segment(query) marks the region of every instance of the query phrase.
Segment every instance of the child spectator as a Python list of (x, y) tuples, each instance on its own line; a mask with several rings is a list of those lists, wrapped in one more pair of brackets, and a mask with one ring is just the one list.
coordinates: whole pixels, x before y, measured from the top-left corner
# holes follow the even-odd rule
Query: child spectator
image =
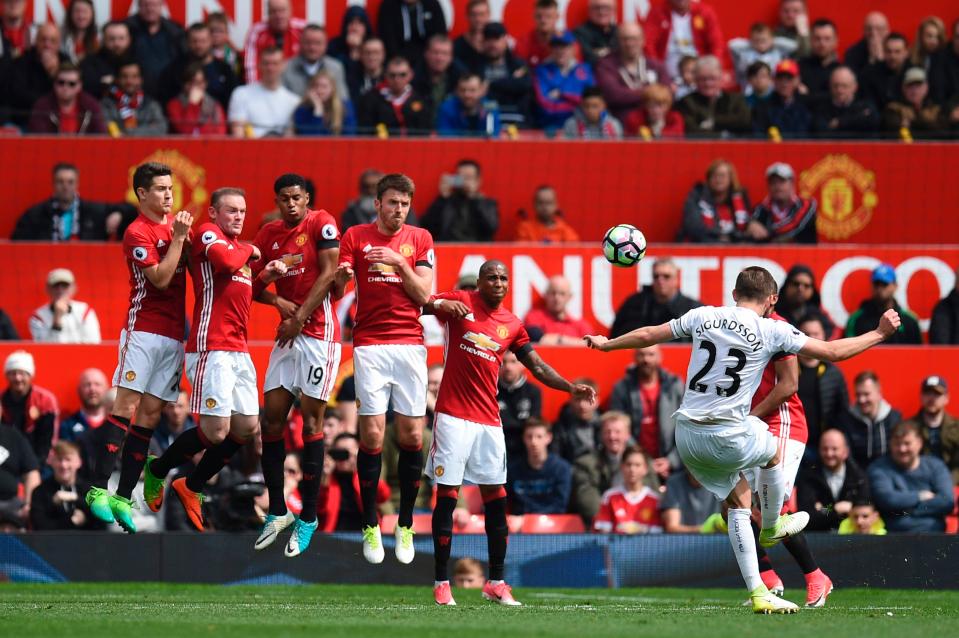
[(301, 136), (351, 135), (356, 133), (356, 117), (351, 103), (340, 95), (339, 87), (332, 76), (324, 70), (320, 70), (310, 80), (303, 101), (293, 114), (294, 133)]
[(747, 84), (745, 92), (747, 102), (752, 110), (764, 103), (767, 102), (773, 91), (771, 67), (762, 61), (757, 61), (750, 65), (747, 69), (746, 75), (747, 79)]
[(663, 529), (659, 511), (659, 495), (644, 484), (644, 480), (649, 471), (649, 464), (645, 452), (639, 447), (634, 445), (627, 448), (623, 454), (620, 466), (623, 482), (622, 487), (614, 487), (604, 492), (601, 506), (593, 522), (594, 531), (602, 533), (630, 534), (661, 533)]
[(684, 136), (685, 127), (683, 117), (677, 112), (672, 110), (673, 98), (669, 88), (661, 84), (653, 84), (646, 87), (643, 91), (643, 105), (630, 113), (624, 123), (626, 134), (631, 137), (636, 136), (645, 139), (674, 138), (680, 138)]
[(838, 529), (838, 533), (844, 535), (856, 534), (871, 535), (879, 535), (883, 536), (887, 534), (884, 522), (872, 502), (868, 500), (864, 500), (855, 502), (848, 517), (841, 522)]
[(551, 425), (539, 418), (529, 418), (523, 429), (523, 440), (526, 450), (524, 455), (510, 463), (506, 487), (510, 497), (511, 513), (516, 514), (561, 514), (566, 512), (569, 502), (571, 489), (572, 471), (570, 464), (548, 450), (552, 440)]
[(748, 79), (748, 69), (757, 62), (764, 62), (770, 70), (782, 60), (790, 56), (796, 51), (797, 43), (789, 38), (781, 37), (774, 37), (772, 29), (766, 24), (758, 22), (751, 25), (749, 38), (736, 38), (729, 41), (728, 45), (735, 69), (737, 82), (747, 95), (751, 94)]
[(482, 564), (474, 558), (466, 557), (456, 561), (453, 568), (453, 581), (454, 587), (468, 589), (481, 589), (486, 581), (484, 570)]
[(605, 101), (599, 87), (587, 87), (582, 94), (582, 101), (572, 117), (568, 118), (563, 127), (563, 134), (566, 139), (621, 139), (623, 135), (623, 126), (618, 120), (607, 112)]
[(675, 82), (674, 98), (677, 102), (696, 90), (695, 75), (696, 57), (687, 55), (681, 58), (678, 65), (678, 70)]
[(31, 501), (30, 516), (34, 530), (62, 530), (105, 529), (106, 525), (91, 514), (83, 497), (90, 486), (86, 481), (78, 478), (78, 472), (82, 464), (79, 448), (72, 442), (60, 441), (53, 447), (52, 462), (53, 473), (34, 490)]

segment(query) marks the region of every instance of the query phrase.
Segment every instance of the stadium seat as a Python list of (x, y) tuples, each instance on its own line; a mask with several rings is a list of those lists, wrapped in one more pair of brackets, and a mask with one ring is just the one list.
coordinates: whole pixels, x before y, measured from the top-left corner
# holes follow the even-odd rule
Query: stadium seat
[(574, 514), (540, 515), (525, 515), (521, 529), (521, 533), (532, 534), (580, 533), (585, 532), (585, 529), (582, 518)]
[(485, 534), (485, 517), (481, 514), (472, 514), (465, 526), (454, 526), (454, 533), (459, 534)]

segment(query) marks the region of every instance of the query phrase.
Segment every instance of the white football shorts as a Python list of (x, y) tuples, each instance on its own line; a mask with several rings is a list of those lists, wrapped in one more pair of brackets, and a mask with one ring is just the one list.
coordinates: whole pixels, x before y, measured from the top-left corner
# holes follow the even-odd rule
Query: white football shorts
[(184, 347), (181, 341), (152, 333), (137, 331), (128, 331), (124, 329), (120, 333), (118, 365), (113, 376), (113, 385), (131, 390), (141, 394), (149, 394), (167, 402), (175, 402), (178, 398), (183, 371)]
[(270, 357), (264, 385), (264, 392), (283, 387), (292, 394), (302, 393), (310, 397), (324, 402), (328, 400), (333, 388), (339, 368), (342, 348), (340, 343), (323, 340), (301, 334), (297, 336), (292, 345), (284, 348), (274, 345)]
[(407, 417), (420, 417), (426, 414), (427, 349), (424, 345), (401, 344), (381, 344), (355, 347), (353, 351), (356, 394), (358, 405), (358, 414), (366, 416), (385, 414), (391, 402), (394, 411)]
[(223, 351), (206, 351), (186, 354), (187, 372), (192, 388), (191, 411), (203, 415), (222, 417), (229, 417), (235, 413), (251, 416), (259, 415), (258, 393), (255, 369), (249, 354), (245, 352)]
[(432, 439), (425, 470), (426, 475), (437, 484), (456, 486), (463, 484), (464, 480), (479, 485), (504, 485), (507, 478), (507, 464), (505, 440), (502, 427), (476, 423), (437, 412), (433, 428)]

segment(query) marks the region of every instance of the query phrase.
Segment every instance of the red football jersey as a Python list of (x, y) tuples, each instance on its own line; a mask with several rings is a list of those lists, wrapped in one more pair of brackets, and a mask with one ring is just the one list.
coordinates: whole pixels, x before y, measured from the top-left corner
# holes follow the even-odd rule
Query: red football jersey
[[(254, 244), (260, 249), (262, 257), (257, 264), (257, 271), (271, 261), (281, 258), (286, 264), (289, 271), (275, 282), (277, 294), (282, 297), (297, 304), (303, 304), (320, 274), (317, 264), (319, 251), (339, 247), (340, 237), (334, 218), (324, 210), (310, 210), (297, 226), (289, 227), (280, 219), (264, 225), (254, 239)], [(340, 330), (333, 306), (332, 296), (328, 294), (326, 298), (316, 309), (303, 328), (303, 334), (325, 341), (340, 342)]]
[(484, 425), (501, 426), (497, 390), (497, 381), (504, 353), (508, 349), (519, 355), (531, 349), (529, 336), (519, 319), (509, 311), (501, 307), (491, 311), (485, 304), (477, 291), (455, 291), (436, 295), (435, 299), (448, 299), (464, 302), (473, 312), (460, 320), (438, 309), (437, 318), (446, 324), (445, 369), (434, 411)]
[(167, 215), (162, 223), (156, 223), (140, 213), (124, 232), (123, 248), (130, 275), (131, 294), (126, 328), (128, 332), (137, 331), (151, 333), (182, 341), (185, 326), (186, 252), (185, 248), (170, 284), (165, 290), (159, 290), (148, 281), (141, 269), (159, 264), (167, 252), (172, 241), (172, 218)]
[(637, 494), (631, 494), (622, 487), (615, 487), (606, 491), (603, 495), (602, 502), (593, 523), (593, 527), (597, 531), (607, 533), (629, 533), (627, 529), (630, 523), (638, 523), (647, 527), (645, 533), (655, 533), (663, 531), (659, 508), (659, 495), (646, 486)]
[(206, 222), (197, 229), (198, 240), (193, 243), (191, 252), (190, 271), (193, 282), (195, 299), (191, 329), (185, 352), (226, 351), (247, 352), (247, 330), (253, 293), (251, 268), (247, 263), (253, 251), (252, 245), (239, 243), (236, 238), (229, 237), (214, 223)]
[(343, 235), (340, 253), (340, 264), (347, 263), (353, 267), (356, 284), (356, 313), (353, 334), (354, 346), (385, 344), (423, 344), (423, 332), (419, 319), (421, 310), (404, 290), (402, 280), (392, 266), (367, 262), (365, 253), (375, 247), (386, 246), (405, 257), (412, 267), (426, 266), (432, 268), (434, 264), (433, 240), (429, 232), (421, 228), (404, 225), (396, 235), (390, 236), (381, 233), (374, 223), (350, 227)]
[[(808, 430), (803, 406), (799, 398), (798, 393), (794, 393), (776, 410), (763, 419), (769, 427), (769, 432), (778, 438), (794, 440), (805, 444), (808, 440)], [(753, 397), (752, 406), (754, 407), (771, 392), (777, 381), (775, 366), (776, 361), (793, 359), (797, 356), (789, 353), (772, 360), (764, 370), (759, 387)], [(769, 317), (781, 321), (786, 321), (783, 317), (774, 312)]]

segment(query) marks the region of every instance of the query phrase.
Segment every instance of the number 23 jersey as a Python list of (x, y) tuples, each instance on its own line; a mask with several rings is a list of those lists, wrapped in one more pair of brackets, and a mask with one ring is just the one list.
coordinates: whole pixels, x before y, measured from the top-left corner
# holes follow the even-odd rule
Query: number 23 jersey
[(797, 353), (809, 338), (788, 323), (761, 317), (751, 310), (739, 307), (713, 307), (707, 306), (694, 309), (669, 323), (674, 339), (690, 337), (693, 343), (687, 375), (687, 385), (681, 405), (676, 414), (698, 422), (711, 423), (741, 423), (748, 415), (752, 398), (761, 380), (763, 370), (774, 356), (782, 352)]

